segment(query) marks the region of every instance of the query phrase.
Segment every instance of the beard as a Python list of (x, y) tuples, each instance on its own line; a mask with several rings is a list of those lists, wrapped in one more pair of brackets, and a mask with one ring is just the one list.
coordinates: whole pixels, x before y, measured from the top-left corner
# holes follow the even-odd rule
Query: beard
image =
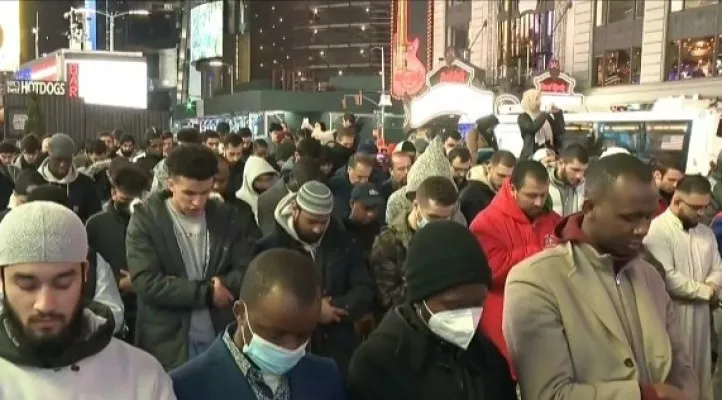
[(132, 156), (134, 152), (134, 150), (127, 151), (123, 150), (121, 150), (121, 154), (126, 158)]
[(305, 243), (311, 245), (315, 244), (319, 242), (323, 236), (323, 233), (319, 234), (303, 231), (301, 228), (300, 230), (297, 218), (294, 218), (293, 221), (294, 229), (300, 241)]
[[(51, 359), (59, 357), (70, 345), (80, 337), (83, 325), (82, 314), (84, 308), (83, 301), (79, 300), (75, 310), (71, 315), (70, 319), (60, 332), (52, 335), (39, 335), (35, 332), (24, 326), (19, 316), (9, 303), (6, 296), (2, 299), (3, 305), (3, 312), (5, 328), (9, 330), (10, 334), (22, 352), (32, 354), (41, 359)], [(61, 321), (65, 321), (65, 317), (59, 314), (52, 313), (30, 316), (29, 323), (42, 319), (46, 320), (51, 319)]]

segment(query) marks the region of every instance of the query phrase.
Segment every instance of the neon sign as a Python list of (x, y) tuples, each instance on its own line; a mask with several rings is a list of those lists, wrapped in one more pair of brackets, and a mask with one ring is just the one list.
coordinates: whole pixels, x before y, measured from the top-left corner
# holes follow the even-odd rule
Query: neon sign
[(68, 97), (73, 98), (79, 98), (79, 65), (76, 63), (67, 63), (67, 78), (66, 80), (68, 85), (67, 92)]
[(563, 109), (570, 106), (581, 106), (583, 102), (583, 96), (574, 92), (576, 84), (576, 80), (572, 77), (560, 71), (559, 61), (553, 58), (550, 62), (549, 66), (549, 70), (538, 76), (534, 77), (533, 81), (535, 89), (540, 91), (542, 96), (542, 106), (552, 103)]
[(494, 96), (493, 92), (475, 87), (473, 83), (475, 68), (457, 59), (448, 51), (446, 62), (429, 73), (426, 77), (427, 91), (411, 100), (406, 106), (407, 124), (413, 128), (418, 128), (437, 117), (445, 115), (460, 115), (459, 124), (474, 123), (477, 119), (492, 114), (494, 110)]

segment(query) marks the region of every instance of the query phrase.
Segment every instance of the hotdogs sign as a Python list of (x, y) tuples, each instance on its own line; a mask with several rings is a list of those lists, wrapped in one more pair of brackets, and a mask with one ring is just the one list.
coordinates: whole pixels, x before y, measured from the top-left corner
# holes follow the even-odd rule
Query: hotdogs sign
[(12, 80), (8, 80), (6, 83), (6, 94), (23, 95), (57, 96), (66, 96), (66, 82), (58, 81), (34, 81)]

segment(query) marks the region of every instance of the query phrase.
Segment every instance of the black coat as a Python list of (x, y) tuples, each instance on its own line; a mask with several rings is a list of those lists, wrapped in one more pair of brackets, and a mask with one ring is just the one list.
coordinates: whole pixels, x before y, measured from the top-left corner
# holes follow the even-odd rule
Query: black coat
[(241, 229), (247, 224), (234, 207), (217, 201), (208, 201), (206, 205), (206, 222), (210, 237), (210, 258), (205, 278), (200, 281), (188, 280), (186, 271), (175, 234), (173, 224), (165, 204), (170, 192), (158, 192), (136, 207), (129, 224), (126, 238), (127, 260), (132, 279), (132, 284), (138, 298), (138, 309), (136, 331), (136, 345), (156, 357), (167, 370), (177, 367), (187, 361), (188, 332), (190, 327), (191, 311), (205, 308), (209, 309), (217, 334), (232, 320), (231, 306), (218, 309), (212, 306), (211, 278), (217, 276), (228, 290), (235, 296), (239, 293), (243, 275), (251, 259), (253, 238)]
[(470, 226), (477, 214), (488, 206), (495, 195), (495, 192), (485, 183), (474, 180), (469, 180), (467, 184), (460, 193), (459, 198), (461, 211)]
[(419, 400), (517, 400), (516, 389), (506, 361), (491, 341), (477, 333), (466, 351), (444, 341), (431, 332), (421, 320), (413, 306), (406, 304), (388, 312), (378, 327), (358, 349), (352, 359), (349, 372), (349, 396), (351, 400), (398, 400), (402, 399)]
[[(324, 295), (332, 297), (331, 304), (336, 307), (346, 309), (350, 315), (339, 323), (320, 325), (312, 337), (310, 344), (310, 351), (315, 354), (332, 358), (337, 362), (341, 371), (345, 376), (350, 358), (359, 343), (354, 327), (354, 321), (370, 311), (374, 296), (374, 284), (359, 251), (338, 221), (333, 218), (316, 252), (314, 260), (321, 276)], [(300, 243), (289, 235), (283, 227), (276, 225), (275, 232), (259, 241), (254, 253), (258, 254), (268, 249), (279, 248), (294, 249), (310, 256)]]
[(519, 159), (524, 160), (529, 159), (537, 149), (544, 146), (538, 146), (535, 142), (535, 135), (542, 127), (547, 120), (552, 128), (554, 143), (550, 148), (558, 154), (561, 148), (565, 126), (563, 112), (560, 111), (553, 114), (549, 114), (544, 112), (540, 113), (538, 117), (533, 120), (529, 114), (523, 113), (518, 116), (517, 121), (523, 142), (522, 150)]
[[(102, 211), (90, 217), (86, 225), (86, 228), (88, 236), (89, 246), (97, 252), (102, 258), (108, 262), (117, 280), (121, 277), (120, 270), (128, 270), (125, 240), (129, 218), (118, 213), (112, 203), (108, 202), (104, 207)], [(125, 311), (125, 321), (131, 331), (134, 331), (135, 318), (137, 310), (137, 303), (135, 293), (121, 293), (121, 297)]]
[(76, 213), (84, 223), (88, 218), (101, 210), (101, 200), (98, 192), (96, 188), (96, 184), (93, 179), (81, 173), (77, 173), (77, 178), (70, 183), (64, 184), (52, 182), (47, 183), (59, 187), (65, 190), (68, 196), (71, 209)]

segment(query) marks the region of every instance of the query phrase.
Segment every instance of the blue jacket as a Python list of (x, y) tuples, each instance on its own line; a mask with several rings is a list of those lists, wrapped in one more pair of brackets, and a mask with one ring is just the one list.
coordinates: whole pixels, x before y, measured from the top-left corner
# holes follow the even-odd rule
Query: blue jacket
[[(170, 373), (173, 383), (174, 391), (178, 400), (195, 400), (206, 399), (221, 400), (225, 399), (244, 400), (257, 400), (245, 377), (241, 374), (240, 370), (224, 342), (220, 334), (208, 350), (191, 361)], [(343, 386), (341, 375), (333, 361), (325, 358), (307, 354), (295, 367), (288, 372), (292, 400), (346, 400), (346, 396)]]

